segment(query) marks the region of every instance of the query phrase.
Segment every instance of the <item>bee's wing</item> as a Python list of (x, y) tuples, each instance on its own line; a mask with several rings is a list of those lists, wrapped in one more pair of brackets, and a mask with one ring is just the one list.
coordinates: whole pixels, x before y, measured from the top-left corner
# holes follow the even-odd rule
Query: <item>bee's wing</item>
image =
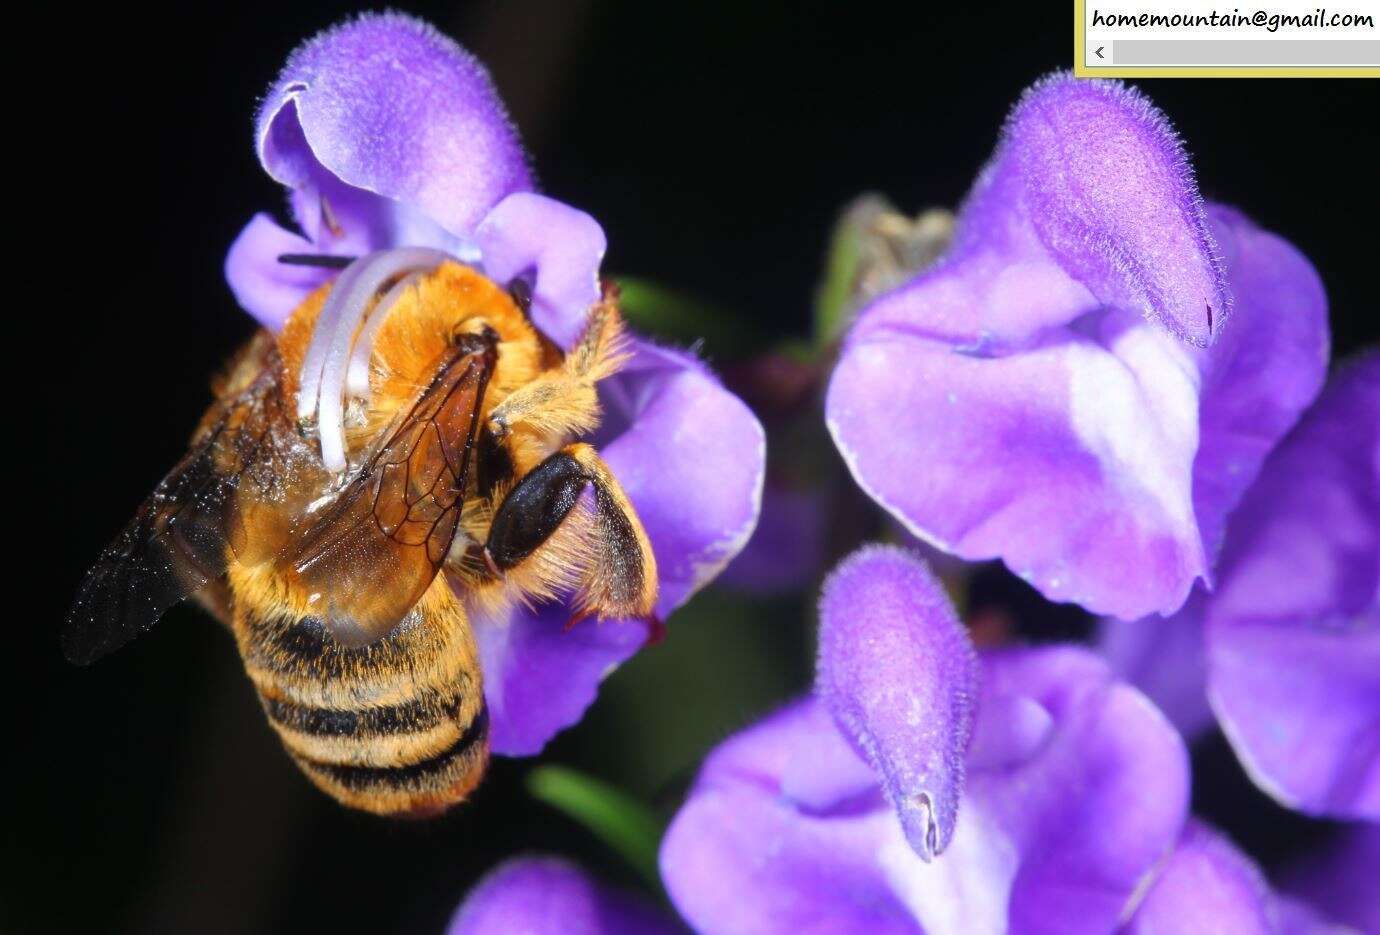
[(363, 645), (380, 639), (393, 629), (422, 597), (443, 564), (457, 529), (484, 392), (496, 358), (492, 340), (476, 336), (467, 339), (448, 357), (429, 386), (382, 434), (361, 470), (334, 501), (325, 516), (308, 530), (292, 563), (302, 585), (320, 601), (320, 618), (336, 639), (348, 645)]
[(153, 626), (166, 610), (226, 572), (230, 505), (241, 483), (260, 484), (274, 472), (268, 467), (278, 435), (276, 423), (282, 416), (279, 394), (279, 370), (274, 359), (241, 394), (217, 404), (186, 456), (165, 476), (116, 540), (104, 551), (83, 582), (67, 618), (63, 634), (63, 653), (74, 663), (87, 664), (115, 650)]

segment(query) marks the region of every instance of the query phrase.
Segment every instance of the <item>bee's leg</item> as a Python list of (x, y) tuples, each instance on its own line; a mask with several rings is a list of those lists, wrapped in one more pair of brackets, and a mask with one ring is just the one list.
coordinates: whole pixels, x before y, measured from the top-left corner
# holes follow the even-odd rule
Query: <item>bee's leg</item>
[(600, 408), (595, 387), (598, 381), (614, 373), (625, 358), (622, 347), (622, 320), (615, 303), (609, 298), (591, 307), (586, 329), (579, 342), (567, 355), (560, 367), (547, 371), (506, 397), (489, 415), (488, 428), (495, 438), (502, 438), (519, 425), (525, 425), (541, 433), (553, 435), (578, 435), (592, 430), (599, 424)]
[[(494, 574), (516, 579), (519, 587), (532, 592), (550, 591), (554, 577), (571, 576), (578, 589), (576, 621), (590, 615), (611, 618), (641, 618), (652, 622), (657, 590), (656, 563), (647, 536), (624, 492), (595, 450), (587, 444), (574, 443), (551, 455), (523, 477), (500, 504), (494, 516), (483, 552)], [(593, 510), (583, 496), (587, 486), (593, 488)]]

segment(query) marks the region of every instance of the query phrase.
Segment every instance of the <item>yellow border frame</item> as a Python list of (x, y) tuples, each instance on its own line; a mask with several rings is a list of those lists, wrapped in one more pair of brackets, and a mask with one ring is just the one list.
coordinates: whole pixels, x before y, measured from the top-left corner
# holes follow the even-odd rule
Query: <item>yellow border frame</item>
[(1176, 78), (1186, 77), (1205, 78), (1259, 78), (1278, 77), (1311, 78), (1355, 78), (1380, 77), (1380, 68), (1367, 66), (1302, 68), (1298, 67), (1179, 66), (1151, 67), (1091, 67), (1084, 64), (1083, 55), (1085, 47), (1085, 8), (1087, 0), (1074, 0), (1074, 74), (1079, 77)]

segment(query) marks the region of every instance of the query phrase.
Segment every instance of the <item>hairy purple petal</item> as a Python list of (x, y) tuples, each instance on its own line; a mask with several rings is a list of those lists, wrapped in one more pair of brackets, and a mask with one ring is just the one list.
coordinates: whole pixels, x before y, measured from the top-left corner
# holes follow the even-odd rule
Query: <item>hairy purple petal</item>
[(1315, 406), (1269, 460), (1234, 516), (1224, 546), (1220, 582), (1205, 619), (1210, 701), (1235, 750), (1255, 782), (1285, 805), (1315, 814), (1380, 820), (1380, 354), (1372, 353), (1337, 374)]
[[(323, 217), (313, 196), (348, 195), (372, 206), (358, 215), (371, 221), (375, 248), (405, 242), (415, 246), (424, 241), (394, 236), (397, 224), (415, 225), (423, 219), (456, 237), (465, 238), (490, 208), (511, 192), (530, 189), (532, 184), (518, 139), (484, 67), (471, 55), (426, 23), (398, 14), (365, 14), (317, 35), (294, 51), (259, 109), (256, 137), (260, 159), (271, 177), (308, 196), (297, 216), (309, 238), (319, 240)], [(395, 206), (413, 207), (420, 217), (399, 218), (388, 213)]]
[(572, 864), (556, 857), (527, 857), (510, 860), (489, 872), (473, 889), (455, 913), (446, 935), (603, 935), (657, 935), (684, 931), (681, 927), (642, 900), (599, 883)]
[(852, 555), (827, 579), (821, 600), (816, 692), (860, 754), (876, 770), (913, 850), (925, 861), (942, 852), (952, 838), (963, 783), (964, 759), (972, 728), (972, 707), (977, 684), (976, 658), (970, 640), (940, 584), (921, 561), (901, 549), (871, 546)]
[[(1102, 304), (1130, 309), (1155, 321), (1175, 336), (1206, 347), (1215, 338), (1228, 314), (1228, 291), (1187, 157), (1167, 118), (1143, 95), (1118, 83), (1082, 80), (1061, 72), (1030, 87), (1009, 118), (996, 157), (986, 171), (998, 189), (1001, 176), (1011, 172), (1021, 179), (1022, 206), (1044, 247), (1064, 271), (1087, 288)], [(994, 190), (980, 185), (971, 212), (1010, 212), (1010, 205), (989, 203), (985, 198)]]

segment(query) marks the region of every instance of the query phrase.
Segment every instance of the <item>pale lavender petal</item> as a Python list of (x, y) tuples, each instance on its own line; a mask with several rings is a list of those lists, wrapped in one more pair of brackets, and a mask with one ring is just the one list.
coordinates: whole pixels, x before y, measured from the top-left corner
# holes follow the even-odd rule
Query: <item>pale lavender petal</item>
[[(797, 810), (779, 785), (780, 771), (796, 751), (824, 751), (811, 735), (820, 729), (837, 734), (827, 713), (809, 714), (816, 701), (793, 706), (734, 738), (708, 761), (694, 791), (671, 824), (661, 845), (661, 874), (671, 899), (681, 914), (697, 931), (771, 935), (782, 931), (898, 934), (919, 935), (918, 927), (892, 891), (876, 864), (878, 842), (896, 822), (892, 811), (881, 807), (830, 814), (809, 814)], [(831, 750), (851, 756), (840, 742)], [(833, 768), (826, 760), (819, 765), (826, 772)]]
[(1352, 926), (1364, 933), (1380, 932), (1380, 887), (1376, 883), (1377, 872), (1380, 868), (1380, 824), (1357, 824), (1340, 830), (1336, 838), (1320, 851), (1306, 858), (1286, 872), (1280, 882), (1280, 888), (1315, 908), (1336, 922)]
[[(299, 221), (309, 238), (330, 227), (328, 214), (346, 215), (370, 228), (365, 235), (375, 247), (433, 242), (427, 237), (398, 237), (399, 226), (412, 230), (424, 221), (458, 238), (466, 238), (484, 215), (506, 195), (533, 187), (518, 139), (485, 69), (475, 58), (426, 23), (395, 13), (362, 15), (317, 35), (294, 51), (259, 109), (256, 134), (259, 156), (270, 176), (305, 196), (298, 204)], [(335, 200), (325, 212), (319, 211), (319, 195)], [(407, 216), (393, 214), (392, 208), (413, 209)]]
[(332, 270), (279, 263), (278, 257), (284, 254), (316, 252), (314, 247), (299, 235), (284, 230), (267, 215), (259, 212), (250, 220), (231, 246), (225, 262), (225, 276), (238, 303), (266, 328), (277, 332), (294, 309), (314, 290), (335, 275)]
[(1169, 617), (1147, 617), (1136, 621), (1104, 620), (1098, 626), (1097, 647), (1118, 676), (1143, 691), (1189, 742), (1213, 726), (1215, 719), (1206, 695), (1206, 661), (1203, 642), (1203, 615), (1207, 594), (1200, 587), (1177, 613)]
[(600, 299), (599, 269), (607, 244), (602, 227), (589, 214), (542, 195), (520, 191), (505, 198), (480, 222), (474, 235), (486, 275), (502, 284), (520, 276), (531, 277), (532, 291), (531, 319), (548, 337), (567, 350), (575, 344), (586, 326), (588, 309)]
[(971, 355), (904, 330), (858, 329), (840, 359), (827, 392), (826, 413), (830, 431), (860, 486), (920, 538), (970, 561), (1001, 557), (1008, 567), (1053, 600), (1078, 602), (1090, 610), (1128, 619), (1177, 610), (1206, 566), (1191, 504), (1192, 464), (1198, 441), (1196, 372), (1187, 349), (1125, 312), (1107, 312), (1082, 331), (1066, 330), (1013, 355)]
[(1279, 932), (1274, 915), (1274, 897), (1258, 866), (1223, 836), (1196, 820), (1190, 820), (1172, 855), (1125, 929), (1126, 935), (1179, 935), (1186, 932), (1214, 932), (1235, 935), (1275, 935)]
[(490, 748), (495, 755), (526, 756), (538, 754), (554, 734), (578, 721), (595, 698), (602, 680), (646, 643), (649, 629), (639, 622), (587, 620), (567, 630), (573, 611), (565, 605), (549, 605), (536, 612), (514, 611), (508, 620), (474, 619), (472, 623), (479, 648), (486, 698), (490, 715)]
[(642, 899), (597, 882), (572, 863), (555, 857), (526, 857), (513, 859), (493, 869), (478, 883), (457, 910), (447, 930), (447, 935), (592, 935), (651, 935), (680, 932), (684, 929)]
[[(664, 621), (738, 553), (756, 523), (765, 463), (765, 437), (754, 415), (693, 357), (635, 340), (633, 357), (623, 371), (600, 384), (606, 422), (594, 440), (637, 511), (656, 555), (660, 585), (656, 614)], [(596, 696), (599, 683), (647, 641), (649, 627), (641, 621), (585, 621), (566, 631), (574, 609), (561, 603), (532, 612), (517, 608), (506, 621), (475, 621), (491, 717), (491, 748), (497, 755), (534, 755), (560, 730), (577, 722)]]
[(847, 558), (826, 581), (820, 603), (819, 647), (815, 690), (845, 735), (882, 778), (882, 786), (899, 819), (911, 847), (926, 861), (943, 852), (952, 837), (963, 787), (964, 760), (972, 729), (972, 709), (978, 678), (973, 647), (942, 586), (919, 559), (901, 549), (873, 545)]
[(1193, 466), (1194, 506), (1207, 555), (1212, 560), (1218, 555), (1227, 516), (1258, 474), (1266, 456), (1315, 399), (1325, 380), (1330, 347), (1326, 296), (1316, 270), (1298, 250), (1282, 238), (1259, 228), (1238, 211), (1221, 205), (1208, 205), (1209, 216), (1235, 296), (1234, 318), (1212, 350), (1202, 355), (1203, 383), (1200, 412), (1200, 446)]
[(1219, 583), (1206, 618), (1209, 697), (1229, 740), (1257, 785), (1286, 805), (1313, 814), (1380, 820), (1380, 354), (1373, 353), (1337, 373), (1314, 407), (1269, 460), (1232, 519), (1224, 548)]

